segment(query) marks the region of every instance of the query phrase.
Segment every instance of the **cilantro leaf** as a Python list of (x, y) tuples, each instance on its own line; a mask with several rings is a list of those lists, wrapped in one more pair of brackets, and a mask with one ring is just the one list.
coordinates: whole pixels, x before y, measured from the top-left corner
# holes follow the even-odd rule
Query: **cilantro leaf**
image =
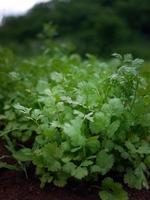
[(90, 128), (92, 133), (99, 133), (103, 131), (109, 126), (110, 122), (110, 117), (106, 114), (102, 112), (96, 112), (93, 118), (93, 122), (90, 122)]
[(99, 166), (101, 174), (103, 175), (107, 173), (112, 167), (114, 163), (114, 156), (111, 154), (109, 154), (104, 151), (101, 151), (97, 154), (96, 159), (96, 165)]
[(78, 167), (72, 172), (72, 176), (73, 176), (78, 179), (81, 179), (87, 176), (88, 175), (88, 171), (86, 167)]
[(82, 146), (84, 145), (86, 140), (83, 134), (82, 133), (82, 129), (81, 131), (83, 120), (80, 118), (76, 118), (73, 120), (71, 120), (71, 123), (65, 123), (64, 127), (63, 128), (64, 132), (70, 139), (73, 146)]
[(113, 179), (109, 178), (105, 178), (102, 183), (101, 190), (99, 193), (99, 195), (101, 199), (102, 200), (128, 200), (128, 196), (126, 192), (123, 190), (122, 185), (113, 181)]

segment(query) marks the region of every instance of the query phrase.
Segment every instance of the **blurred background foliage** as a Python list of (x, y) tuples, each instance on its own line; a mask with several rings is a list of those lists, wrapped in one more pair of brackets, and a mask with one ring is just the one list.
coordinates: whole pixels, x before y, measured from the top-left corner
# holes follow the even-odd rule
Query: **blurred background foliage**
[[(42, 42), (44, 39), (46, 45), (50, 45), (53, 41), (64, 44), (69, 44), (71, 49), (83, 55), (87, 53), (95, 54), (101, 57), (107, 57), (113, 52), (125, 53), (129, 52), (136, 56), (144, 58), (149, 60), (150, 44), (150, 0), (74, 0), (52, 0), (46, 3), (41, 3), (36, 5), (23, 16), (13, 16), (5, 17), (0, 28), (0, 45), (10, 47), (19, 54), (26, 55), (32, 55), (40, 53), (42, 46)], [(49, 25), (48, 32), (49, 34), (44, 35), (43, 30), (44, 23)]]

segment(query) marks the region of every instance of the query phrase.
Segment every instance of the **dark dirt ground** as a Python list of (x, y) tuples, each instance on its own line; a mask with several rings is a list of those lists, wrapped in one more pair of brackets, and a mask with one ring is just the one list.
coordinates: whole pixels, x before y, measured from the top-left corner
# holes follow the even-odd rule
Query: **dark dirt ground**
[[(0, 200), (86, 200), (99, 200), (98, 194), (99, 190), (98, 188), (87, 183), (72, 183), (68, 184), (65, 188), (58, 188), (51, 185), (47, 185), (45, 189), (40, 189), (40, 184), (38, 179), (34, 177), (34, 171), (30, 169), (28, 173), (29, 177), (27, 180), (23, 172), (10, 171), (8, 170), (0, 169)], [(150, 200), (150, 190), (143, 190), (139, 191), (131, 189), (126, 187), (127, 192), (128, 190), (129, 198), (131, 200)], [(0, 156), (5, 155), (7, 155), (7, 152), (2, 141), (0, 141)], [(12, 161), (8, 159), (8, 163)]]

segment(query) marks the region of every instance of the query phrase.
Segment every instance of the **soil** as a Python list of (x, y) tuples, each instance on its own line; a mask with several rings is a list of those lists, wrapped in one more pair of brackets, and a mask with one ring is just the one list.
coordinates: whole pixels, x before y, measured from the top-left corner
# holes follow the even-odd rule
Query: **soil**
[[(52, 185), (47, 185), (44, 189), (40, 189), (40, 185), (39, 181), (34, 175), (34, 171), (31, 167), (28, 172), (29, 178), (27, 179), (24, 174), (23, 172), (10, 171), (8, 170), (0, 169), (0, 200), (86, 200), (99, 200), (98, 194), (99, 190), (99, 186), (92, 185), (87, 183), (82, 183), (72, 182), (68, 184), (65, 188), (59, 188), (55, 187)], [(129, 196), (129, 200), (150, 200), (150, 190), (144, 190), (138, 191), (127, 187), (125, 188), (128, 192)], [(2, 141), (0, 141), (0, 156), (9, 154), (7, 152)], [(14, 162), (10, 159), (7, 159), (7, 162), (11, 163)]]

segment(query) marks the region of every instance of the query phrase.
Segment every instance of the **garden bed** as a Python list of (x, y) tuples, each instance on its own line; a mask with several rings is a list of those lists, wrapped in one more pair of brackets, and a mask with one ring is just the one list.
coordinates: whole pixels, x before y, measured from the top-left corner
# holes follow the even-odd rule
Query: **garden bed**
[[(85, 200), (83, 199), (90, 200), (99, 200), (98, 194), (99, 190), (99, 186), (98, 184), (94, 185), (89, 183), (81, 182), (80, 183), (76, 182), (72, 182), (68, 184), (65, 188), (60, 188), (56, 187), (51, 184), (47, 185), (44, 189), (40, 189), (40, 183), (38, 179), (34, 177), (34, 170), (32, 167), (28, 169), (28, 174), (29, 178), (28, 179), (26, 178), (24, 173), (23, 172), (19, 172), (6, 170), (0, 170), (0, 199), (3, 200), (37, 200)], [(150, 190), (140, 190), (140, 191), (126, 187), (129, 196), (129, 200), (149, 200), (150, 198)], [(2, 141), (0, 141), (0, 156), (3, 155), (7, 155), (7, 152)], [(7, 160), (10, 164), (13, 160), (7, 159)], [(115, 178), (115, 173), (114, 176)]]
[[(84, 61), (77, 55), (67, 55), (57, 53), (50, 57), (44, 53), (42, 56), (12, 64), (8, 57), (8, 63), (3, 62), (0, 77), (3, 83), (0, 89), (2, 95), (0, 98), (1, 107), (0, 122), (0, 136), (1, 140), (0, 161), (0, 198), (3, 200), (40, 199), (44, 200), (52, 199), (73, 200), (77, 199), (102, 200), (150, 200), (149, 184), (150, 176), (150, 144), (149, 140), (150, 130), (150, 108), (149, 83), (146, 77), (141, 73), (143, 60), (139, 59), (133, 59), (131, 54), (122, 55), (113, 53), (114, 59), (105, 63), (92, 56), (88, 56)], [(7, 152), (3, 144), (7, 144)], [(9, 151), (12, 156), (7, 156)], [(136, 190), (130, 189), (128, 187), (137, 189)], [(9, 73), (9, 79), (6, 78)]]

